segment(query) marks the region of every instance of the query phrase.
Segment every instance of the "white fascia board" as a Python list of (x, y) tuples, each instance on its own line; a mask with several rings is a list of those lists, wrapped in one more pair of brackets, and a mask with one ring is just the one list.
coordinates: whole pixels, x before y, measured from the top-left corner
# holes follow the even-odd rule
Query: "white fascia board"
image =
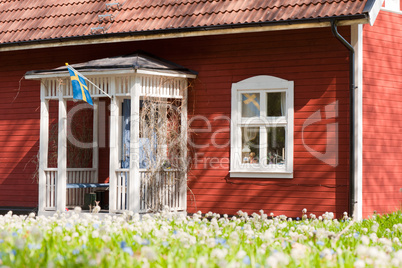
[[(135, 69), (130, 69), (118, 70), (108, 69), (110, 70), (94, 71), (96, 72), (86, 71), (79, 71), (82, 75), (87, 76), (101, 76), (118, 75), (131, 74), (135, 73)], [(41, 73), (35, 74), (31, 74), (25, 75), (25, 79), (30, 79), (35, 80), (47, 78), (63, 78), (70, 77), (68, 71), (65, 71), (61, 72), (47, 73), (39, 74)]]
[(168, 72), (150, 70), (138, 69), (137, 72), (138, 74), (142, 74), (158, 76), (170, 77), (181, 78), (196, 78), (196, 75), (194, 74), (182, 74), (166, 73)]
[[(88, 77), (95, 76), (100, 76), (121, 75), (134, 74), (134, 73), (151, 75), (160, 76), (170, 77), (183, 78), (196, 78), (196, 74), (177, 74), (160, 71), (144, 70), (140, 69), (136, 70), (131, 68), (132, 69), (115, 69), (117, 70), (110, 69), (99, 71), (78, 71), (83, 75)], [(62, 78), (71, 77), (67, 71), (62, 71), (64, 72), (59, 72), (39, 74), (33, 74), (25, 75), (25, 79), (29, 79), (36, 80), (47, 78)]]
[[(87, 39), (71, 40), (66, 40), (58, 39), (58, 42), (36, 43), (25, 43), (22, 45), (18, 43), (13, 45), (0, 46), (0, 52), (7, 51), (12, 51), (34, 49), (57, 47), (61, 47), (81, 45), (100, 44), (114, 43), (138, 41), (169, 39), (189, 37), (207, 36), (231, 34), (250, 33), (286, 30), (291, 30), (315, 28), (331, 27), (330, 21), (323, 21), (325, 22), (299, 23), (291, 24), (271, 25), (257, 26), (221, 29), (210, 29), (203, 31), (175, 32), (169, 33), (146, 34), (142, 35), (132, 35), (117, 37), (110, 37), (112, 36)], [(370, 23), (368, 19), (362, 18), (363, 19), (347, 20), (340, 20), (338, 26), (341, 26)]]
[(384, 0), (376, 0), (373, 5), (373, 6), (369, 12), (369, 22), (371, 26), (373, 26), (376, 19), (380, 11), (383, 4)]

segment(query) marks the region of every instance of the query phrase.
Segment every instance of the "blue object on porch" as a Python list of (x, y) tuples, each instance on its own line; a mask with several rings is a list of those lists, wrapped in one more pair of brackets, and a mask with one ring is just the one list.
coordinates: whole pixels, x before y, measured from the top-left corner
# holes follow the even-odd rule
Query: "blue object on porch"
[(123, 115), (123, 119), (122, 140), (122, 155), (121, 168), (129, 168), (130, 164), (130, 122), (131, 104), (131, 100), (129, 99), (124, 99), (123, 104), (122, 111)]
[[(123, 104), (122, 110), (123, 118), (122, 141), (122, 153), (121, 168), (130, 168), (130, 125), (131, 103), (131, 99), (124, 99)], [(139, 138), (139, 169), (146, 169), (149, 167), (150, 161), (148, 157), (151, 159), (156, 160), (156, 156), (155, 154), (157, 145), (156, 138), (156, 133), (154, 133), (154, 147), (151, 151), (151, 141), (147, 138)], [(140, 107), (144, 107), (144, 102), (142, 99), (140, 102)]]
[(109, 183), (67, 183), (66, 186), (67, 189), (80, 188), (105, 188), (109, 187)]

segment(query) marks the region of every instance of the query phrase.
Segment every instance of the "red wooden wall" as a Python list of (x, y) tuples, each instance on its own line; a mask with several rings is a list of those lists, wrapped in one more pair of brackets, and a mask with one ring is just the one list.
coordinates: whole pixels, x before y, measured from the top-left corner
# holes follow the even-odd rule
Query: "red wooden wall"
[[(192, 142), (198, 146), (206, 144), (205, 148), (191, 148), (191, 154), (198, 157), (189, 174), (188, 212), (200, 210), (204, 213), (211, 211), (219, 213), (235, 214), (239, 210), (256, 213), (261, 209), (268, 213), (283, 214), (300, 217), (302, 208), (307, 208), (310, 213), (321, 214), (327, 211), (335, 212), (339, 217), (348, 207), (348, 51), (332, 34), (329, 28), (302, 30), (176, 39), (58, 48), (0, 53), (0, 97), (0, 142), (5, 146), (1, 153), (0, 174), (0, 206), (37, 206), (37, 184), (32, 182), (30, 177), (35, 168), (34, 164), (25, 165), (38, 152), (39, 116), (39, 82), (22, 80), (21, 90), (16, 98), (19, 80), (27, 70), (46, 69), (62, 66), (66, 62), (73, 63), (130, 53), (140, 49), (185, 66), (199, 72), (198, 77), (192, 83), (189, 95), (189, 116)], [(230, 134), (229, 129), (231, 84), (256, 75), (269, 75), (293, 81), (295, 91), (294, 175), (294, 179), (237, 179), (229, 177)], [(336, 137), (335, 133), (327, 133), (327, 124), (338, 124), (338, 139), (330, 141), (338, 144), (338, 157), (336, 167), (330, 166), (307, 152), (306, 145), (321, 153), (326, 153), (327, 134), (332, 138)], [(319, 109), (323, 120), (305, 128), (302, 136), (303, 125), (308, 117)], [(338, 117), (325, 114), (325, 106), (337, 101)], [(100, 163), (108, 163), (107, 147), (100, 154)], [(341, 28), (340, 33), (348, 38), (349, 28)]]
[(363, 90), (363, 175), (363, 217), (370, 215), (375, 211), (382, 213), (390, 212), (402, 208), (402, 121), (401, 117), (402, 109), (402, 15), (381, 11), (373, 27), (364, 26), (363, 52), (364, 56), (363, 77), (364, 81)]
[[(348, 65), (347, 58), (348, 52), (332, 35), (329, 29), (274, 32), (262, 34), (252, 34), (240, 36), (225, 36), (218, 38), (207, 37), (199, 46), (195, 47), (191, 57), (177, 61), (200, 72), (189, 102), (190, 114), (205, 116), (210, 123), (210, 127), (204, 120), (194, 120), (190, 126), (197, 132), (193, 136), (194, 142), (199, 145), (210, 145), (194, 151), (198, 154), (198, 162), (191, 171), (189, 185), (192, 191), (189, 195), (188, 207), (190, 212), (198, 210), (205, 212), (209, 210), (221, 213), (235, 214), (239, 209), (251, 213), (260, 210), (293, 216), (301, 216), (301, 211), (305, 206), (310, 212), (321, 214), (327, 211), (336, 212), (338, 216), (347, 210), (348, 198), (348, 98)], [(229, 177), (229, 146), (218, 148), (212, 145), (214, 141), (220, 145), (228, 143), (229, 135), (229, 122), (221, 117), (230, 117), (231, 83), (260, 74), (266, 74), (294, 81), (295, 85), (295, 114), (294, 179), (237, 179)], [(325, 106), (338, 100), (339, 117), (323, 120), (304, 129), (304, 143), (323, 154), (326, 149), (326, 140), (327, 134), (333, 137), (334, 133), (327, 133), (327, 124), (338, 123), (339, 131), (339, 152), (338, 167), (333, 167), (317, 159), (307, 151), (302, 139), (302, 128), (306, 118), (318, 110), (322, 110), (321, 117), (325, 118)], [(349, 32), (342, 32), (347, 36)]]

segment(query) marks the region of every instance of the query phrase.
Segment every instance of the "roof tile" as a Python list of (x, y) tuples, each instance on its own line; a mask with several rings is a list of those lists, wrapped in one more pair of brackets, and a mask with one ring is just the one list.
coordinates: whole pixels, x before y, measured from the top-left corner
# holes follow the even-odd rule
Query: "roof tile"
[[(338, 16), (361, 15), (368, 0), (290, 0), (286, 1), (276, 0), (143, 0), (66, 0), (62, 1), (56, 0), (0, 0), (0, 45), (24, 41), (54, 39), (93, 35), (91, 28), (103, 26), (106, 34), (179, 29), (197, 27), (210, 27), (223, 25), (276, 22), (283, 21), (309, 19), (317, 19)], [(109, 15), (113, 15), (113, 20), (100, 20), (98, 15)], [(120, 3), (119, 8), (107, 8), (105, 4)]]

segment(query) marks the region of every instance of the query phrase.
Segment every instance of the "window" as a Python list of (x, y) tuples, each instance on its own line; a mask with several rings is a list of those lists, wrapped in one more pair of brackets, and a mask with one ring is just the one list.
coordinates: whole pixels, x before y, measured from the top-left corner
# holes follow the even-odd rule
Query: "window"
[(255, 76), (236, 83), (232, 84), (232, 113), (230, 173), (232, 177), (279, 178), (293, 178), (293, 82), (270, 76)]

